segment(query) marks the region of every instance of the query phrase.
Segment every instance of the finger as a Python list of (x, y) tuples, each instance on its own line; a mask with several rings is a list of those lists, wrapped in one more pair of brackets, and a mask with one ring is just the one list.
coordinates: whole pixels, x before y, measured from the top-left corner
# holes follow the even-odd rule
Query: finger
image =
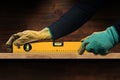
[(27, 43), (33, 42), (38, 40), (36, 39), (34, 39), (30, 37), (27, 35), (23, 35), (23, 36), (19, 38), (15, 41), (14, 40), (14, 45), (19, 46), (21, 46)]
[(89, 43), (88, 40), (85, 40), (82, 44), (78, 50), (78, 52), (81, 56), (83, 54), (88, 43)]
[(20, 46), (21, 46), (26, 43), (27, 39), (28, 41), (27, 37), (23, 36), (17, 39), (16, 40), (15, 42), (14, 40), (14, 45), (19, 47)]
[(8, 48), (11, 47), (13, 42), (21, 36), (22, 36), (22, 32), (18, 32), (20, 33), (14, 34), (12, 35), (6, 43), (6, 45)]
[(94, 52), (94, 48), (92, 44), (93, 43), (89, 43), (86, 47), (86, 50), (89, 52)]
[(85, 46), (81, 46), (78, 50), (78, 52), (81, 56), (83, 54), (88, 43), (86, 43)]
[(106, 55), (110, 52), (108, 50), (106, 51), (102, 52), (104, 53), (98, 53), (101, 55)]
[(106, 55), (109, 51), (101, 47), (102, 48), (96, 48), (95, 50), (95, 54)]

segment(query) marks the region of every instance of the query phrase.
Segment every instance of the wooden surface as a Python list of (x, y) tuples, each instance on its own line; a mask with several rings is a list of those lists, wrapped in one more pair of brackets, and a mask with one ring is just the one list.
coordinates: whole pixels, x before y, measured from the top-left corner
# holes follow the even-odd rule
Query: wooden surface
[(30, 53), (32, 54), (28, 53), (21, 53), (17, 54), (11, 53), (0, 53), (0, 59), (120, 59), (120, 53), (111, 53), (105, 56), (101, 55), (95, 55), (91, 53), (90, 54), (78, 55), (78, 53), (66, 53), (68, 54), (64, 53), (59, 53), (61, 54), (57, 53), (32, 53), (34, 54)]

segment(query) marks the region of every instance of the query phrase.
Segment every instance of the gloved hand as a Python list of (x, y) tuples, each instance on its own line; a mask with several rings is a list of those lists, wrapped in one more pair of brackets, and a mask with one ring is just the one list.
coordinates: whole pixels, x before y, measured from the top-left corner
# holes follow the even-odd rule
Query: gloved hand
[(82, 46), (82, 47), (86, 47), (85, 48), (88, 52), (92, 52), (96, 54), (99, 54), (104, 55), (108, 53), (110, 49), (114, 47), (114, 45), (116, 45), (119, 41), (119, 37), (117, 32), (114, 26), (112, 26), (108, 28), (104, 31), (100, 32), (95, 32), (91, 35), (80, 41), (83, 41)]
[(50, 40), (52, 37), (49, 31), (49, 28), (44, 28), (43, 30), (39, 31), (27, 30), (22, 32), (18, 32), (18, 33), (12, 35), (6, 43), (6, 45), (8, 48), (12, 46), (12, 44), (13, 44), (19, 47), (20, 46), (26, 43), (37, 41), (48, 40)]

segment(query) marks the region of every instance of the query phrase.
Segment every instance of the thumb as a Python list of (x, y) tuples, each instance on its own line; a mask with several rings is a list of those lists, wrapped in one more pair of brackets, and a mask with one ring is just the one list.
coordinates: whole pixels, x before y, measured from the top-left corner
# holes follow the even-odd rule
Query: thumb
[(78, 52), (81, 56), (83, 54), (85, 50), (88, 43), (89, 42), (83, 41), (82, 45), (81, 46), (78, 50)]

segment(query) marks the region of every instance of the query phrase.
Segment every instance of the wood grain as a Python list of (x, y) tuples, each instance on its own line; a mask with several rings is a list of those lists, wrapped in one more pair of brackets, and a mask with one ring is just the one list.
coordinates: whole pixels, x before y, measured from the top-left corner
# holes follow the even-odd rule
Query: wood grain
[[(58, 19), (59, 19), (61, 15), (62, 15), (66, 12), (80, 0), (43, 0), (32, 0), (28, 1), (20, 0), (14, 0), (10, 1), (8, 0), (6, 1), (1, 1), (0, 6), (0, 11), (1, 9), (0, 16), (0, 52), (3, 53), (9, 53), (6, 48), (5, 45), (6, 42), (12, 34), (29, 29), (32, 30), (40, 30), (46, 26), (48, 26)], [(113, 0), (109, 0), (105, 7), (100, 10), (94, 15), (92, 19), (91, 19), (86, 23), (79, 29), (74, 32), (59, 39), (57, 40), (60, 41), (78, 41), (83, 38), (93, 33), (93, 32), (105, 30), (107, 27), (113, 24), (120, 19), (120, 13), (119, 6), (120, 8), (119, 2), (120, 2), (119, 0), (115, 1)], [(111, 52), (113, 53), (120, 52), (120, 45), (118, 45), (112, 49)]]
[(120, 59), (120, 53), (110, 53), (106, 55), (102, 56), (104, 55), (95, 55), (91, 53), (87, 54), (80, 55), (77, 53), (66, 53), (68, 54), (64, 53), (32, 53), (34, 54), (30, 53), (31, 54), (27, 53), (16, 53), (18, 54), (10, 53), (0, 53), (0, 59)]

